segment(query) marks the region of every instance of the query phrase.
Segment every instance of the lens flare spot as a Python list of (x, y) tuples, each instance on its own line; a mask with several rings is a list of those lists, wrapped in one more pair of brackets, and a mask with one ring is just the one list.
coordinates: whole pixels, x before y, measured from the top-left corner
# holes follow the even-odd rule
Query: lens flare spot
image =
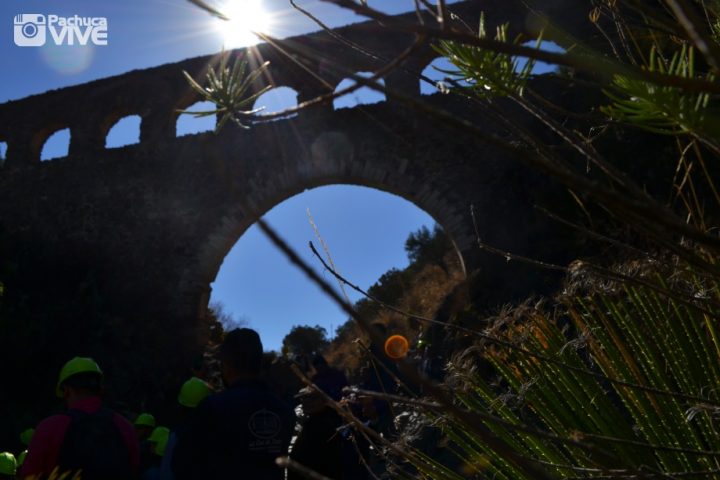
[(87, 69), (92, 62), (94, 55), (94, 48), (90, 44), (82, 46), (80, 45), (57, 45), (53, 42), (47, 42), (40, 49), (41, 56), (48, 66), (59, 73), (64, 74), (77, 74)]
[(404, 357), (407, 355), (409, 348), (409, 344), (407, 340), (404, 336), (400, 335), (391, 335), (386, 341), (384, 347), (385, 352), (387, 356), (393, 359), (399, 359)]

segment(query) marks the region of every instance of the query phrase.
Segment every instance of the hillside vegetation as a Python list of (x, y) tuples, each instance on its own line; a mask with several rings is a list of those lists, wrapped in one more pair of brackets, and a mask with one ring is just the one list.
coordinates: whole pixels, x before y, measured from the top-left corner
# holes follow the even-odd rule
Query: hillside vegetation
[[(457, 254), (448, 238), (438, 225), (432, 231), (424, 227), (418, 231), (411, 233), (406, 242), (406, 249), (410, 263), (405, 269), (392, 269), (382, 275), (378, 281), (369, 288), (367, 292), (372, 299), (364, 298), (355, 303), (357, 313), (369, 319), (373, 323), (383, 323), (387, 328), (388, 334), (400, 334), (405, 336), (412, 346), (421, 334), (429, 329), (427, 323), (413, 318), (413, 316), (427, 317), (432, 318), (455, 287), (462, 282), (464, 277)], [(354, 320), (350, 319), (337, 329), (336, 336), (324, 352), (330, 363), (348, 372), (351, 378), (356, 376), (363, 354), (363, 347), (357, 344), (358, 339), (365, 345), (369, 344), (369, 340)], [(379, 302), (394, 307), (397, 311), (385, 308)]]

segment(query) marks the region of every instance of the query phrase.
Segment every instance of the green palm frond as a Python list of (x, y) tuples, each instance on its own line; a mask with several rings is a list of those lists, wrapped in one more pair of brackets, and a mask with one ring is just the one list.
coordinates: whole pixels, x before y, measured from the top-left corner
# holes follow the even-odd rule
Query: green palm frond
[[(625, 122), (655, 133), (670, 135), (696, 133), (715, 134), (719, 132), (717, 117), (710, 112), (708, 107), (711, 96), (707, 93), (689, 93), (680, 88), (655, 85), (645, 81), (620, 75), (615, 75), (611, 87), (605, 90), (605, 94), (612, 100), (611, 104), (602, 108), (603, 112), (615, 120)], [(696, 78), (694, 48), (684, 46), (669, 59), (662, 58), (654, 47), (650, 53), (647, 70), (664, 74), (686, 78)]]
[[(457, 42), (443, 41), (434, 49), (439, 53), (447, 57), (457, 70), (436, 69), (450, 76), (456, 85), (460, 83), (468, 83), (476, 95), (482, 98), (486, 98), (511, 95), (522, 95), (525, 87), (532, 74), (536, 61), (528, 58), (521, 67), (519, 59), (507, 54), (482, 49)], [(497, 26), (495, 40), (507, 43), (509, 23)], [(478, 33), (479, 38), (487, 38), (484, 15), (481, 15)], [(518, 45), (522, 44), (521, 37), (517, 36), (512, 43)], [(542, 40), (541, 35), (537, 40), (535, 48), (539, 48)]]
[(206, 77), (206, 86), (201, 85), (185, 71), (182, 71), (191, 88), (201, 96), (204, 100), (213, 102), (218, 109), (210, 111), (179, 111), (182, 113), (200, 117), (215, 115), (219, 116), (215, 132), (219, 131), (230, 119), (242, 128), (250, 128), (242, 120), (252, 117), (264, 108), (245, 110), (248, 106), (252, 106), (256, 99), (272, 87), (267, 85), (252, 94), (252, 88), (254, 84), (268, 68), (269, 62), (265, 62), (257, 68), (248, 72), (248, 62), (243, 59), (236, 59), (231, 69), (228, 65), (228, 55), (222, 55), (218, 70), (210, 69)]

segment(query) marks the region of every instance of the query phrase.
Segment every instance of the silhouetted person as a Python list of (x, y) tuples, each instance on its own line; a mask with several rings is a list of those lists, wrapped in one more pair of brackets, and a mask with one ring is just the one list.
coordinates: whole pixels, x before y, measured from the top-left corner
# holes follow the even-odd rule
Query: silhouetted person
[(339, 370), (329, 366), (325, 358), (322, 355), (318, 354), (313, 357), (312, 362), (313, 367), (316, 373), (311, 378), (312, 382), (337, 402), (342, 396), (342, 389), (348, 385), (347, 379), (344, 373)]
[(174, 480), (174, 475), (172, 471), (172, 461), (178, 438), (186, 430), (191, 418), (195, 413), (197, 406), (208, 396), (212, 393), (212, 389), (210, 385), (198, 377), (192, 377), (182, 385), (177, 398), (180, 418), (179, 422), (170, 432), (166, 447), (163, 452), (159, 476), (160, 480)]
[(198, 407), (187, 428), (178, 438), (172, 461), (172, 470), (178, 480), (245, 478), (256, 480), (282, 480), (285, 472), (275, 465), (275, 458), (286, 453), (294, 423), (294, 415), (291, 408), (274, 394), (259, 378), (261, 371), (263, 352), (261, 340), (254, 330), (243, 328), (233, 330), (226, 335), (220, 350), (221, 370), (226, 389), (205, 399)]
[(134, 425), (136, 436), (139, 442), (140, 461), (139, 466), (139, 472), (143, 472), (150, 468), (154, 460), (155, 455), (153, 451), (153, 446), (148, 440), (148, 439), (156, 426), (156, 421), (153, 415), (146, 413), (142, 413), (135, 420)]
[[(349, 437), (349, 432), (342, 428), (343, 421), (336, 411), (326, 404), (321, 394), (306, 387), (298, 395), (301, 401), (305, 418), (302, 424), (302, 428), (295, 441), (290, 456), (299, 463), (333, 480), (350, 480), (363, 479), (367, 477), (365, 468), (362, 464), (356, 449)], [(289, 470), (287, 480), (299, 480), (305, 477)]]
[(38, 424), (29, 446), (27, 457), (21, 469), (21, 478), (33, 475), (49, 476), (56, 467), (60, 473), (82, 471), (82, 480), (126, 480), (135, 478), (139, 461), (138, 444), (133, 427), (125, 418), (102, 406), (101, 396), (103, 375), (98, 365), (90, 358), (75, 357), (64, 365), (60, 373), (56, 389), (57, 395), (64, 399), (68, 408), (67, 412), (49, 417)]

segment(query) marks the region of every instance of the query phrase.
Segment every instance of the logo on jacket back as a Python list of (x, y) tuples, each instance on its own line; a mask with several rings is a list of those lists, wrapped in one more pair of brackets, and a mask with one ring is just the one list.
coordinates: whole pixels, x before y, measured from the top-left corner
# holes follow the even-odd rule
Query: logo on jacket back
[(249, 430), (256, 440), (250, 442), (249, 447), (250, 451), (274, 453), (279, 453), (282, 445), (282, 440), (279, 435), (282, 429), (282, 422), (279, 416), (275, 413), (266, 409), (256, 411), (252, 414), (249, 420), (248, 425)]

